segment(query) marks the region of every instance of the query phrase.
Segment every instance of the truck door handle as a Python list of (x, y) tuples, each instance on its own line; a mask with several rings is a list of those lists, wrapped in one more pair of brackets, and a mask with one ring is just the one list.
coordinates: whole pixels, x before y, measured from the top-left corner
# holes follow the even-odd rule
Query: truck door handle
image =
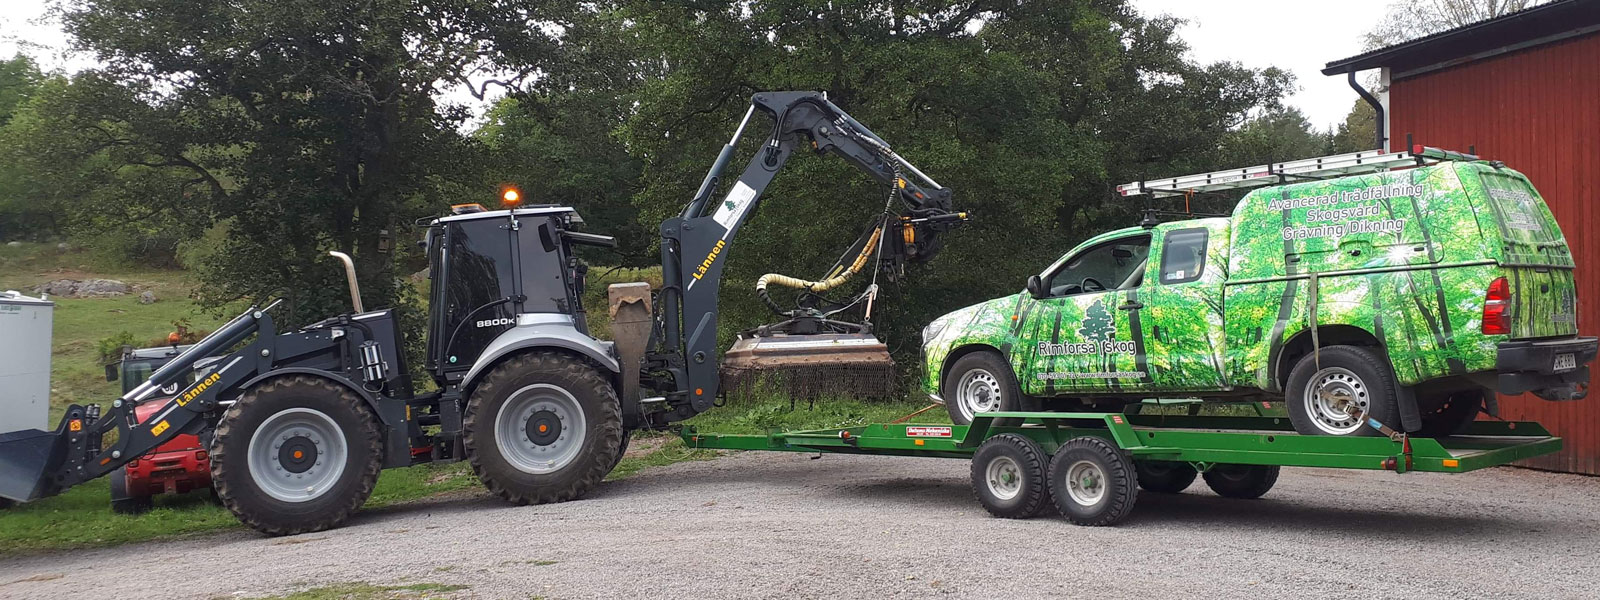
[(1136, 301), (1128, 301), (1118, 306), (1119, 309), (1124, 310), (1130, 310), (1143, 308), (1144, 304), (1140, 302)]

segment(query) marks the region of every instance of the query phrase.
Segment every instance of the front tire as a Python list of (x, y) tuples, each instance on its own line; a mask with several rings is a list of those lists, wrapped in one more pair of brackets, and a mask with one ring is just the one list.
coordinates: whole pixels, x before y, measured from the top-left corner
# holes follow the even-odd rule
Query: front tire
[(1121, 449), (1098, 437), (1085, 436), (1071, 439), (1060, 447), (1052, 460), (1049, 475), (1051, 495), (1058, 510), (1073, 524), (1088, 526), (1107, 526), (1116, 524), (1128, 516), (1136, 501), (1138, 492), (1132, 460)]
[(974, 453), (971, 464), (971, 478), (974, 494), (986, 510), (995, 517), (1021, 519), (1034, 517), (1050, 502), (1047, 471), (1049, 457), (1032, 439), (1016, 434), (1003, 434), (986, 439)]
[[(947, 410), (953, 423), (957, 425), (970, 425), (974, 414), (986, 412), (1035, 410), (1037, 403), (1023, 397), (1010, 366), (996, 352), (980, 351), (965, 355), (955, 361), (945, 375), (941, 391)], [(1002, 419), (995, 422), (995, 426), (1017, 426), (1022, 423), (1017, 419)]]
[(241, 522), (267, 535), (291, 535), (328, 529), (340, 525), (369, 498), (382, 466), (382, 440), (376, 418), (363, 400), (348, 388), (323, 378), (305, 375), (275, 377), (251, 388), (228, 410), (216, 428), (210, 451), (213, 484), (218, 498)]
[(109, 476), (110, 488), (110, 505), (113, 512), (117, 514), (136, 515), (149, 511), (153, 506), (153, 499), (148, 496), (134, 497), (129, 495), (128, 488), (126, 467), (120, 467), (112, 472)]
[(464, 422), (465, 451), (472, 468), (489, 491), (516, 505), (561, 502), (581, 497), (601, 481), (617, 463), (622, 440), (620, 405), (612, 385), (592, 365), (568, 355), (552, 352), (531, 352), (511, 358), (495, 366), (471, 394)]
[(1373, 419), (1397, 429), (1400, 425), (1395, 391), (1397, 387), (1391, 368), (1383, 358), (1366, 348), (1353, 346), (1330, 346), (1321, 349), (1320, 364), (1315, 353), (1306, 355), (1295, 365), (1287, 381), (1285, 401), (1293, 428), (1302, 435), (1369, 436), (1379, 435), (1378, 431), (1368, 425), (1367, 420)]
[(1220, 496), (1236, 499), (1256, 499), (1270, 491), (1278, 479), (1281, 468), (1275, 465), (1254, 465), (1220, 464), (1214, 466), (1203, 475), (1208, 486)]

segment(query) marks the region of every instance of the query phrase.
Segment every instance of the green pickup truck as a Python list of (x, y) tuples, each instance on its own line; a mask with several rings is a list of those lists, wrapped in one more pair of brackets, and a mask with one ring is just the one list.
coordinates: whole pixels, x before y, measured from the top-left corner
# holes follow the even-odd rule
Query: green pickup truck
[[(1104, 233), (1083, 243), (1027, 281), (1025, 291), (951, 312), (924, 329), (925, 391), (945, 403), (954, 422), (964, 425), (975, 412), (1002, 410), (1110, 410), (1151, 397), (1188, 397), (1227, 402), (1283, 401), (1298, 433), (1322, 435), (1368, 435), (1370, 420), (1430, 437), (1455, 433), (1482, 412), (1497, 413), (1496, 394), (1531, 393), (1550, 401), (1584, 398), (1597, 339), (1578, 335), (1572, 253), (1545, 202), (1522, 173), (1475, 157), (1419, 147), (1373, 159), (1410, 166), (1349, 175), (1358, 168), (1315, 167), (1301, 171), (1336, 176), (1312, 179), (1265, 166), (1273, 184), (1246, 180), (1261, 173), (1234, 176), (1253, 187), (1230, 216), (1152, 224)], [(1207, 173), (1200, 183), (1165, 180), (1168, 191), (1208, 190), (1230, 177)]]

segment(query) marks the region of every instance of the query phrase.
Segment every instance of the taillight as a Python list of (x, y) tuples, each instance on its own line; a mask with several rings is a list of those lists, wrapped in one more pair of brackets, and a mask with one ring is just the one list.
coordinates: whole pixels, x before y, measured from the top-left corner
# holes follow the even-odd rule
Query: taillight
[(1505, 277), (1501, 277), (1492, 281), (1486, 293), (1481, 326), (1482, 333), (1486, 335), (1506, 335), (1511, 333), (1508, 312), (1510, 308), (1510, 293), (1509, 286)]

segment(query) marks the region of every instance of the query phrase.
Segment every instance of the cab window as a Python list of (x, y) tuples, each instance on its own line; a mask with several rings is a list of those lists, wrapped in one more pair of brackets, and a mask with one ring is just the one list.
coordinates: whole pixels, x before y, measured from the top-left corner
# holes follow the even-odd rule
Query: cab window
[(1067, 296), (1111, 290), (1120, 290), (1138, 287), (1142, 281), (1151, 238), (1145, 235), (1110, 241), (1087, 249), (1070, 258), (1046, 278), (1050, 296)]
[(1204, 227), (1172, 231), (1166, 234), (1161, 259), (1161, 283), (1166, 284), (1185, 283), (1199, 279), (1205, 267), (1206, 248), (1208, 240), (1208, 231)]

